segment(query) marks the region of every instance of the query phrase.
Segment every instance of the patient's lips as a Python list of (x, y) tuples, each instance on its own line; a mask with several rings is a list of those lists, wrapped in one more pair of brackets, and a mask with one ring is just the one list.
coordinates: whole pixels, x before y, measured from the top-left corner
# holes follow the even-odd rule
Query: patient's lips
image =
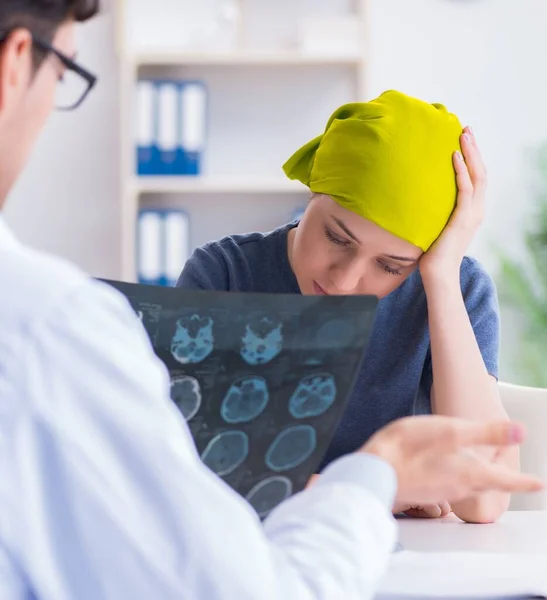
[(314, 289), (314, 293), (317, 295), (328, 295), (328, 294), (318, 283), (314, 281), (313, 283)]

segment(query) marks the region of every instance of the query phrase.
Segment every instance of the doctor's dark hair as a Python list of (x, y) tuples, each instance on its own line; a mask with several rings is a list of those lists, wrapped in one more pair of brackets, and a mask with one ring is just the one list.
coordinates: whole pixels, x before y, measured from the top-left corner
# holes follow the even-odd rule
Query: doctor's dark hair
[[(0, 32), (7, 33), (21, 27), (27, 29), (36, 37), (46, 42), (51, 43), (60, 25), (71, 18), (77, 22), (84, 22), (96, 15), (100, 8), (101, 0), (0, 0)], [(43, 57), (43, 53), (36, 49), (35, 54), (37, 67)]]

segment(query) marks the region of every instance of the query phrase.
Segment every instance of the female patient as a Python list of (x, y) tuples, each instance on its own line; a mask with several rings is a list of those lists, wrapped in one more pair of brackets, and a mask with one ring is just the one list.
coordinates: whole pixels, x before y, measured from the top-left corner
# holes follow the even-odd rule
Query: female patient
[[(478, 263), (464, 254), (482, 219), (487, 174), (470, 127), (463, 130), (458, 119), (441, 105), (426, 103), (391, 90), (373, 101), (342, 106), (331, 116), (324, 133), (297, 151), (283, 167), (287, 177), (301, 181), (311, 189), (311, 198), (302, 219), (271, 232), (234, 235), (196, 250), (183, 270), (177, 285), (186, 289), (208, 289), (251, 292), (319, 294), (371, 294), (381, 298), (373, 333), (353, 394), (323, 465), (359, 447), (366, 439), (391, 420), (415, 413), (432, 413), (482, 420), (505, 418), (497, 387), (499, 323), (496, 293), (492, 281)], [(413, 516), (438, 517), (450, 511), (469, 522), (492, 522), (507, 509), (509, 498), (502, 494), (483, 495), (450, 507), (440, 499), (436, 506), (395, 508)], [(518, 455), (512, 450), (502, 455), (487, 455), (483, 458), (517, 467)]]

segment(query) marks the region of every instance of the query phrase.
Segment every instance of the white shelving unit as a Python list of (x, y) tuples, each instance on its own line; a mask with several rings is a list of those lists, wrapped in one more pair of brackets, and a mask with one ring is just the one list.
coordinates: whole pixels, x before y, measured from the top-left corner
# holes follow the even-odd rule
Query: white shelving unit
[(248, 65), (267, 66), (276, 66), (337, 65), (360, 66), (361, 59), (354, 57), (335, 57), (309, 56), (290, 51), (266, 52), (257, 52), (249, 55), (243, 51), (222, 53), (218, 52), (205, 53), (165, 52), (137, 54), (133, 59), (134, 66), (197, 65), (231, 66), (235, 67)]
[[(239, 30), (235, 46), (229, 51), (190, 52), (148, 48), (144, 50), (131, 48), (128, 41), (130, 3), (151, 0), (118, 0), (118, 49), (120, 61), (120, 104), (122, 175), (120, 249), (123, 281), (136, 281), (136, 228), (139, 209), (145, 206), (180, 206), (189, 212), (192, 224), (192, 248), (223, 235), (251, 230), (271, 229), (289, 220), (294, 210), (305, 205), (309, 192), (305, 187), (284, 177), (280, 167), (294, 150), (320, 132), (334, 109), (342, 103), (366, 99), (366, 0), (332, 0), (359, 18), (363, 32), (363, 50), (357, 56), (315, 56), (301, 52), (298, 47), (246, 45), (244, 30)], [(210, 97), (209, 139), (204, 174), (197, 177), (137, 177), (136, 172), (136, 156), (133, 125), (135, 86), (140, 77), (172, 76), (203, 79), (208, 86)], [(247, 14), (255, 3), (271, 9), (270, 0), (238, 0), (241, 29), (253, 22)], [(279, 0), (276, 6), (286, 3), (294, 8), (299, 0)], [(260, 14), (260, 6), (254, 6), (255, 16)]]
[(192, 177), (188, 176), (174, 177), (159, 177), (135, 177), (133, 181), (133, 192), (139, 194), (167, 193), (178, 194), (190, 193), (195, 194), (220, 193), (276, 193), (280, 194), (306, 192), (306, 188), (301, 183), (282, 178), (240, 177), (230, 176), (208, 177)]

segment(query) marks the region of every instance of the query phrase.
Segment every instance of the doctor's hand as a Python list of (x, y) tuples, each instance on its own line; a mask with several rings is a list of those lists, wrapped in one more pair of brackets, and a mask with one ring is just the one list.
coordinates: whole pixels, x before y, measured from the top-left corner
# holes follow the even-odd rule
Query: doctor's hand
[(472, 449), (484, 447), (491, 448), (496, 452), (508, 447), (521, 444), (525, 438), (524, 428), (520, 425), (503, 421), (485, 423), (435, 415), (404, 418), (390, 424), (376, 433), (363, 447), (362, 451), (377, 456), (392, 465), (397, 476), (398, 484), (396, 507), (409, 508), (432, 506), (437, 508), (428, 508), (429, 515), (448, 510), (445, 502), (451, 503), (470, 498), (480, 493), (488, 491), (517, 492), (534, 492), (544, 488), (543, 482), (535, 476), (523, 474), (515, 469), (486, 460)]

